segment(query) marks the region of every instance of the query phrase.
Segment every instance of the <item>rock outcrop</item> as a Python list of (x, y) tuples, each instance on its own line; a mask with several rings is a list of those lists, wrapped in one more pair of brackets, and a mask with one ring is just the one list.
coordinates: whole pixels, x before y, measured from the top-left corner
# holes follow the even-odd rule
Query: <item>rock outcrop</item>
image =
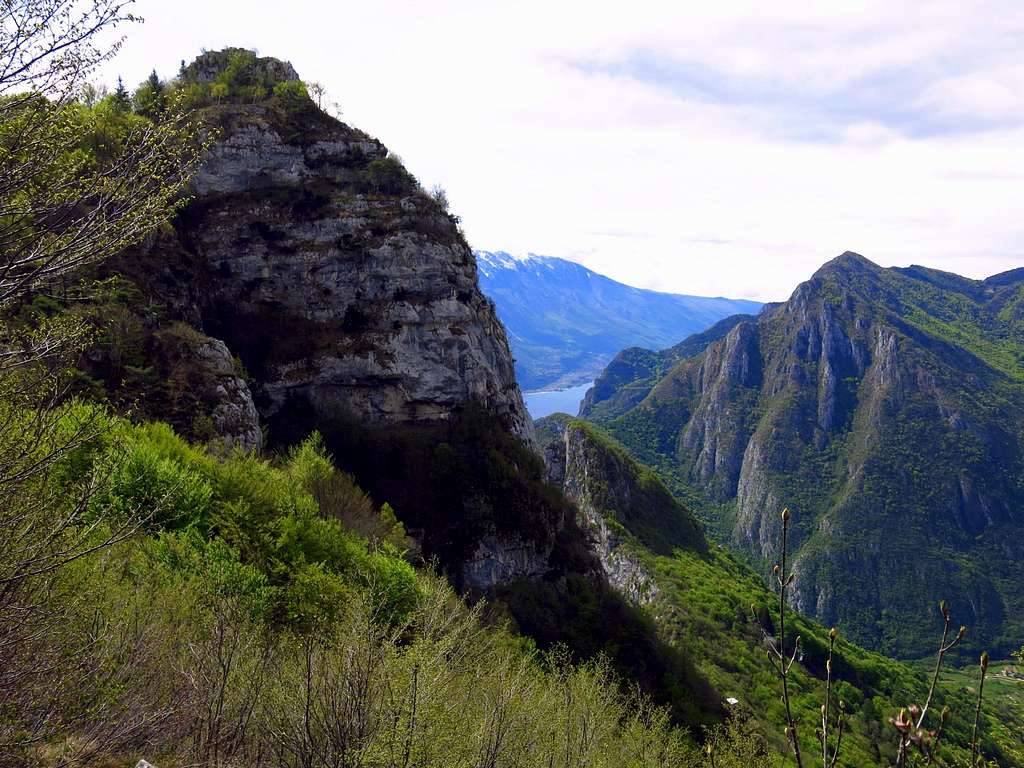
[(589, 547), (599, 561), (609, 583), (633, 603), (640, 605), (651, 602), (660, 593), (655, 581), (641, 561), (643, 548), (663, 555), (677, 548), (704, 550), (707, 546), (699, 526), (687, 510), (678, 503), (651, 472), (630, 458), (623, 448), (585, 423), (556, 414), (539, 422), (549, 479), (574, 503)]
[(549, 494), (534, 434), (515, 376), (505, 330), (478, 284), (476, 261), (455, 219), (378, 140), (327, 115), (310, 100), (291, 65), (238, 49), (206, 53), (184, 70), (178, 87), (192, 100), (198, 120), (215, 134), (193, 182), (190, 199), (169, 226), (103, 268), (113, 297), (98, 324), (113, 329), (88, 361), (89, 382), (101, 381), (110, 400), (144, 418), (165, 420), (189, 438), (227, 449), (283, 449), (318, 429), (333, 456), (378, 503), (389, 501), (428, 559), (435, 557), (457, 587), (483, 591), (507, 582), (569, 573), (598, 574), (596, 560), (572, 551), (576, 526), (564, 497)]
[(681, 360), (698, 354), (713, 342), (725, 337), (737, 324), (754, 320), (754, 315), (737, 314), (728, 317), (716, 323), (705, 331), (693, 335), (672, 347), (658, 352), (637, 347), (627, 348), (618, 353), (596, 379), (592, 388), (588, 390), (581, 405), (580, 416), (589, 419), (605, 421), (623, 414), (644, 400), (662, 376)]
[[(222, 342), (249, 370), (254, 401), (273, 443), (288, 442), (327, 416), (374, 427), (443, 421), (470, 402), (478, 402), (527, 442), (532, 440), (532, 426), (516, 383), (507, 340), (492, 303), (479, 291), (474, 257), (454, 219), (413, 179), (381, 143), (321, 112), (309, 99), (287, 102), (271, 96), (259, 102), (212, 104), (199, 115), (220, 133), (194, 180), (193, 198), (174, 223), (174, 228), (116, 266), (151, 295), (161, 297), (173, 317)], [(276, 81), (298, 80), (289, 63), (250, 57), (248, 78), (271, 89)], [(210, 82), (238, 51), (206, 54), (185, 70), (186, 82)]]
[[(248, 452), (259, 452), (264, 444), (258, 413), (247, 382), (235, 359), (222, 341), (196, 333), (189, 344), (167, 344), (167, 333), (156, 335), (166, 346), (165, 369), (166, 381), (180, 388), (182, 398), (188, 393), (197, 409), (193, 413), (208, 416), (209, 439), (218, 442), (222, 448), (229, 451), (239, 449)], [(200, 430), (193, 415), (193, 432)]]

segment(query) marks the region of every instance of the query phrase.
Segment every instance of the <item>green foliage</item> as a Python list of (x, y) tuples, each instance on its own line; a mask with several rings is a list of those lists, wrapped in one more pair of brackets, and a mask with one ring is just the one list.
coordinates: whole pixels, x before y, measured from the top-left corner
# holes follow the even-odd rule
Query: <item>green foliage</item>
[(764, 739), (757, 731), (749, 717), (742, 710), (729, 718), (727, 724), (712, 729), (707, 733), (704, 751), (712, 765), (718, 768), (774, 768), (777, 764), (777, 759)]
[[(674, 727), (667, 711), (622, 685), (601, 658), (575, 665), (563, 650), (540, 655), (499, 627), (482, 625), (480, 609), (468, 610), (441, 579), (414, 571), (387, 542), (376, 548), (322, 515), (308, 489), (336, 473), (316, 435), (296, 448), (277, 466), (251, 456), (212, 456), (180, 439), (164, 424), (129, 425), (88, 406), (70, 404), (61, 415), (60, 430), (75, 431), (84, 418), (104, 427), (95, 437), (53, 466), (48, 481), (66, 492), (82, 482), (98, 485), (89, 512), (97, 536), (141, 505), (153, 509), (145, 529), (110, 546), (102, 557), (80, 558), (62, 571), (48, 598), (64, 618), (47, 639), (47, 663), (89, 671), (75, 685), (55, 684), (32, 704), (61, 714), (69, 738), (26, 744), (20, 758), (32, 762), (58, 750), (71, 765), (120, 762), (144, 743), (147, 756), (172, 764), (252, 763), (258, 755), (279, 754), (283, 764), (323, 765), (327, 755), (358, 754), (363, 762), (380, 765), (408, 752), (410, 760), (465, 764), (514, 764), (640, 766), (701, 763), (689, 737)], [(0, 727), (15, 727), (36, 710), (0, 708)], [(626, 651), (649, 634), (621, 639)], [(387, 506), (380, 513), (389, 526), (399, 525)]]
[(311, 101), (305, 84), (298, 80), (291, 80), (279, 83), (274, 86), (273, 91), (274, 98), (286, 109), (293, 109)]
[[(160, 117), (160, 125), (131, 113), (124, 87), (106, 98), (81, 80), (112, 53), (111, 48), (97, 44), (106, 30), (131, 19), (121, 2), (71, 3), (45, 0), (7, 4), (0, 46), (16, 53), (18, 64), (0, 72), (0, 300), (0, 664), (0, 762), (6, 765), (39, 764), (34, 745), (51, 745), (47, 761), (63, 762), (65, 750), (51, 744), (75, 730), (86, 752), (120, 741), (136, 726), (130, 715), (145, 690), (159, 712), (156, 663), (140, 670), (140, 664), (164, 659), (166, 634), (136, 644), (137, 610), (148, 609), (131, 594), (96, 573), (108, 565), (118, 544), (132, 533), (139, 519), (123, 509), (102, 511), (92, 504), (104, 491), (94, 455), (111, 447), (104, 438), (110, 423), (104, 414), (65, 403), (73, 362), (90, 340), (92, 330), (58, 306), (74, 296), (78, 273), (137, 243), (173, 215), (202, 148), (195, 125), (166, 103), (146, 102)], [(137, 454), (134, 468), (162, 486), (154, 492), (165, 496), (173, 489), (177, 506), (197, 501), (195, 484), (179, 493), (162, 462)], [(125, 492), (123, 505), (151, 500), (153, 492), (123, 472), (116, 480)]]
[[(661, 593), (653, 605), (662, 630), (686, 657), (699, 660), (698, 669), (723, 696), (738, 698), (749, 719), (746, 727), (754, 729), (777, 755), (787, 752), (782, 736), (784, 718), (777, 675), (765, 656), (760, 631), (751, 619), (751, 605), (769, 629), (778, 607), (778, 597), (767, 590), (757, 574), (720, 548), (704, 554), (679, 550), (672, 557), (648, 556), (644, 562), (655, 575)], [(845, 703), (848, 716), (839, 766), (886, 765), (894, 759), (898, 739), (885, 720), (901, 707), (924, 698), (926, 665), (916, 668), (859, 647), (839, 637), (834, 665), (834, 691)], [(800, 635), (802, 651), (790, 682), (795, 718), (799, 724), (804, 754), (821, 753), (813, 732), (820, 723), (820, 706), (824, 696), (825, 661), (828, 645), (826, 628), (794, 612), (787, 614), (787, 632)], [(947, 731), (948, 756), (963, 758), (971, 736), (965, 726), (973, 709), (970, 689), (946, 675), (937, 694), (937, 711), (948, 704), (959, 719)], [(1006, 726), (1006, 709), (1001, 715), (984, 720), (985, 733), (992, 734), (987, 754), (1005, 756), (1012, 739), (994, 737)], [(1011, 729), (1019, 727), (1020, 715), (1012, 715)], [(937, 644), (937, 627), (930, 626)]]
[(267, 575), (251, 565), (242, 562), (238, 551), (219, 538), (204, 538), (195, 527), (175, 532), (159, 532), (151, 542), (144, 543), (144, 547), (160, 566), (200, 587), (204, 600), (228, 599), (236, 600), (255, 619), (269, 619), (277, 591), (269, 585)]
[(400, 160), (392, 156), (372, 160), (367, 166), (365, 172), (366, 181), (371, 190), (378, 194), (391, 195), (414, 190), (417, 185), (415, 178), (405, 169)]
[(173, 444), (173, 433), (163, 425), (151, 425), (140, 435), (132, 435), (113, 448), (100, 460), (98, 470), (108, 480), (91, 501), (93, 515), (102, 514), (125, 520), (141, 517), (154, 526), (165, 529), (184, 527), (195, 521), (208, 516), (213, 493), (210, 483), (202, 474), (166, 449)]
[(76, 113), (75, 117), (81, 132), (81, 147), (91, 158), (96, 165), (101, 165), (109, 162), (123, 152), (132, 134), (145, 130), (150, 124), (144, 113), (134, 114), (116, 93), (105, 97), (93, 106), (78, 105), (75, 109)]
[(167, 108), (167, 86), (159, 77), (154, 69), (146, 80), (142, 83), (133, 95), (133, 105), (136, 112), (144, 117), (155, 120), (160, 118)]
[[(38, 95), (0, 96), (0, 145), (5, 159), (0, 174), (10, 174), (4, 205), (7, 213), (0, 223), (7, 234), (4, 259), (22, 259), (37, 269), (12, 274), (3, 292), (4, 311), (13, 298), (26, 299), (26, 287), (47, 287), (60, 276), (120, 252), (168, 219), (182, 200), (180, 191), (204, 147), (196, 139), (197, 127), (171, 103), (167, 104), (160, 123), (119, 109), (114, 96), (107, 96), (92, 105), (71, 101), (54, 103)], [(58, 214), (70, 218), (60, 227), (53, 226)]]
[(205, 52), (190, 65), (183, 68), (177, 79), (169, 85), (169, 89), (180, 96), (190, 109), (227, 105), (267, 105), (289, 113), (316, 108), (305, 83), (296, 79), (287, 79), (288, 74), (276, 60), (260, 58), (254, 51), (238, 48), (229, 48), (221, 51)]
[[(155, 534), (181, 532), (182, 537), (174, 540), (176, 549), (195, 547), (205, 539), (220, 542), (216, 547), (228, 547), (247, 568), (255, 568), (273, 591), (275, 619), (291, 626), (331, 622), (344, 607), (352, 590), (369, 590), (379, 602), (381, 614), (396, 622), (412, 608), (418, 598), (415, 573), (388, 538), (400, 541), (404, 536), (391, 511), (383, 510), (380, 526), (385, 534), (376, 549), (344, 527), (337, 517), (323, 517), (311, 489), (336, 474), (316, 434), (293, 451), (282, 468), (247, 453), (215, 458), (185, 442), (163, 423), (135, 425), (119, 422), (104, 439), (83, 448), (57, 465), (54, 476), (65, 481), (87, 468), (104, 480), (89, 502), (90, 516), (114, 520), (140, 520)], [(203, 546), (189, 557), (202, 560), (209, 554)], [(83, 406), (74, 406), (69, 413), (77, 413)]]

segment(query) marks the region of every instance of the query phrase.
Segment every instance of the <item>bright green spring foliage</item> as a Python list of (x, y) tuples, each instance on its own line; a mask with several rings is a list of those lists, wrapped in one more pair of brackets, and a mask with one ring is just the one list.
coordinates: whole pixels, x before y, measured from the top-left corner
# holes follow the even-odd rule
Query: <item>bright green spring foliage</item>
[(54, 291), (54, 283), (74, 271), (123, 251), (168, 219), (180, 202), (183, 187), (204, 146), (196, 140), (198, 126), (171, 102), (158, 122), (125, 110), (112, 94), (90, 104), (77, 101), (54, 102), (37, 93), (5, 95), (0, 90), (0, 178), (2, 182), (0, 228), (4, 246), (0, 258), (5, 270), (0, 285), (0, 309), (6, 310), (28, 292), (43, 289)]
[(170, 95), (177, 95), (189, 109), (228, 104), (243, 104), (248, 105), (266, 103), (287, 110), (315, 107), (306, 84), (299, 80), (295, 72), (273, 59), (261, 58), (253, 51), (241, 48), (228, 48), (220, 51), (206, 51), (191, 64), (182, 68), (177, 77), (170, 81), (162, 81), (155, 72), (138, 87), (133, 98), (137, 110), (144, 114), (152, 112)]
[(331, 623), (357, 590), (372, 590), (382, 612), (395, 621), (401, 619), (417, 601), (416, 574), (393, 544), (384, 539), (372, 550), (363, 539), (348, 532), (338, 520), (323, 517), (313, 492), (336, 474), (316, 435), (292, 451), (280, 467), (246, 452), (216, 458), (186, 443), (162, 423), (134, 425), (118, 420), (99, 438), (75, 452), (75, 468), (105, 479), (89, 500), (89, 514), (111, 520), (138, 520), (143, 529), (156, 539), (169, 562), (187, 562), (206, 553), (206, 542), (217, 541), (236, 554), (239, 561), (256, 570), (265, 581), (266, 609), (278, 624), (302, 627)]
[[(256, 764), (286, 766), (417, 764), (474, 765), (629, 766), (700, 765), (705, 759), (688, 735), (672, 726), (668, 711), (623, 688), (602, 659), (578, 666), (561, 649), (538, 654), (531, 643), (481, 621), (482, 606), (469, 610), (440, 577), (413, 568), (396, 546), (406, 538), (388, 505), (378, 508), (373, 540), (357, 535), (345, 521), (365, 519), (366, 498), (350, 487), (333, 493), (330, 512), (316, 501), (327, 485), (350, 482), (332, 464), (315, 435), (275, 462), (240, 453), (220, 457), (188, 444), (161, 423), (129, 424), (91, 406), (72, 404), (59, 410), (55, 440), (63, 445), (87, 423), (90, 433), (51, 465), (45, 480), (48, 513), (68, 515), (67, 536), (89, 535), (99, 548), (62, 566), (49, 582), (45, 610), (54, 620), (46, 637), (15, 650), (22, 665), (41, 653), (47, 669), (6, 694), (0, 707), (0, 750), (13, 761), (74, 765), (146, 756), (169, 765)], [(724, 730), (715, 740), (740, 744)]]

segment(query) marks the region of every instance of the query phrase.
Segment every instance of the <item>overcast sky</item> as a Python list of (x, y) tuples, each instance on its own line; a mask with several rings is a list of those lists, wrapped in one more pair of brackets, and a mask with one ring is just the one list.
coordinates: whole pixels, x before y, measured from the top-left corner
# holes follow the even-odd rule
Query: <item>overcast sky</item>
[(167, 78), (205, 47), (241, 46), (291, 61), (304, 79), (322, 82), (342, 108), (342, 119), (380, 138), (426, 186), (443, 184), (474, 248), (567, 257), (629, 284), (677, 292), (779, 300), (825, 261), (849, 249), (885, 265), (923, 264), (979, 278), (1024, 264), (1024, 4), (1020, 0), (900, 2), (597, 2), (449, 0), (274, 0), (138, 0), (145, 25), (125, 28), (127, 43), (102, 78), (136, 84), (154, 67)]

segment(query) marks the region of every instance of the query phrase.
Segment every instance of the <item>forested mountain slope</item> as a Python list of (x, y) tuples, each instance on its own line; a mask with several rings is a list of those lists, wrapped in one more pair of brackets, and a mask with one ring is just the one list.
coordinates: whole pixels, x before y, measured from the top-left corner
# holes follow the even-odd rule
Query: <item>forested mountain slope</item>
[[(589, 604), (542, 641), (543, 648), (566, 642), (577, 660), (605, 655), (616, 670), (673, 711), (676, 722), (698, 726), (722, 719), (720, 699), (687, 659), (652, 632), (648, 618), (610, 586), (566, 496), (548, 484), (531, 423), (523, 407), (503, 327), (478, 285), (475, 260), (456, 222), (379, 142), (318, 110), (289, 64), (239, 49), (204, 53), (165, 88), (184, 97), (198, 121), (216, 134), (193, 182), (192, 197), (168, 226), (96, 271), (102, 288), (75, 308), (95, 330), (95, 341), (81, 360), (76, 391), (139, 421), (161, 420), (216, 453), (241, 449), (279, 455), (318, 431), (326, 451), (379, 506), (386, 502), (417, 546), (416, 561), (437, 567), (455, 588), (478, 597), (519, 584), (527, 597), (543, 583), (555, 609), (569, 613)], [(508, 618), (518, 622), (531, 607), (528, 599), (508, 600)], [(596, 620), (605, 628), (597, 634), (580, 630)]]
[[(780, 725), (785, 719), (777, 674), (765, 653), (765, 643), (758, 622), (777, 631), (778, 599), (752, 567), (718, 545), (709, 544), (690, 511), (676, 500), (653, 472), (633, 459), (622, 445), (592, 423), (556, 414), (537, 422), (538, 437), (544, 446), (550, 477), (575, 504), (609, 580), (635, 603), (644, 605), (659, 631), (684, 653), (722, 696), (734, 699), (733, 712), (749, 719), (746, 726), (767, 740), (774, 752), (787, 752)], [(897, 741), (883, 714), (924, 697), (924, 668), (898, 662), (840, 638), (833, 664), (833, 688), (848, 710), (840, 766), (891, 765), (895, 759)], [(815, 737), (825, 685), (829, 629), (811, 618), (789, 613), (787, 647), (799, 633), (801, 650), (791, 683), (798, 692), (792, 702), (805, 755), (821, 749)], [(995, 693), (983, 722), (987, 753), (1010, 765), (1019, 760), (1013, 747), (1024, 727), (1024, 712), (1013, 683)], [(950, 758), (969, 743), (968, 719), (971, 695), (962, 675), (942, 675), (938, 690), (942, 703), (955, 712), (946, 735)], [(935, 606), (919, 628), (936, 642), (942, 619)], [(542, 637), (560, 617), (555, 613), (533, 616), (533, 630)]]
[[(1024, 603), (1024, 455), (1024, 269), (976, 281), (924, 268), (883, 269), (857, 254), (847, 253), (825, 265), (785, 303), (768, 307), (759, 317), (720, 327), (721, 338), (700, 344), (665, 371), (648, 363), (627, 367), (622, 356), (599, 381), (585, 409), (668, 479), (677, 493), (690, 498), (704, 519), (757, 562), (774, 563), (779, 539), (778, 510), (789, 505), (798, 523), (792, 543), (796, 551), (795, 606), (864, 644), (896, 655), (917, 656), (927, 652), (932, 641), (920, 631), (938, 598), (946, 598), (971, 628), (970, 647), (989, 646), (1004, 653), (1020, 644)], [(641, 362), (657, 358), (649, 353), (631, 352)]]

